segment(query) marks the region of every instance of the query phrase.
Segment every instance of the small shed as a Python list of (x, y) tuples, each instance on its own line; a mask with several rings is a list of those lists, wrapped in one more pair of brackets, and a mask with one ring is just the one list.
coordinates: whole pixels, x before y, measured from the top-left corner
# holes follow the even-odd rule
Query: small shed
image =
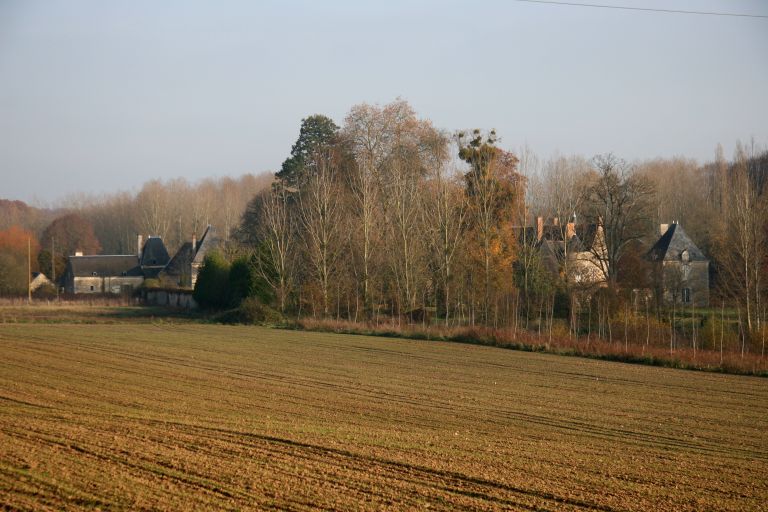
[(49, 279), (43, 273), (39, 272), (32, 272), (32, 278), (30, 284), (30, 290), (33, 292), (44, 286), (48, 286), (55, 287), (54, 283)]

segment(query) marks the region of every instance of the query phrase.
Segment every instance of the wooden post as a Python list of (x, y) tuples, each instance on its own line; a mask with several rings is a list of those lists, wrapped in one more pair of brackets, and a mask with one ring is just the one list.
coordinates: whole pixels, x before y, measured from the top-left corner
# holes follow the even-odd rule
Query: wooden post
[(31, 304), (31, 237), (28, 237), (28, 304)]

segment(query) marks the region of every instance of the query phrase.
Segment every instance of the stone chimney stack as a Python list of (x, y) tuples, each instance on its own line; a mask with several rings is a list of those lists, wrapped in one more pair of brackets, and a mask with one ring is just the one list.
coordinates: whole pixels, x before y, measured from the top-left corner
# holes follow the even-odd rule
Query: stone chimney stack
[(143, 238), (141, 234), (137, 234), (137, 257), (141, 257), (142, 246)]
[(667, 231), (669, 227), (669, 224), (663, 223), (664, 224), (660, 224), (660, 236), (663, 236)]
[(537, 240), (540, 241), (542, 240), (544, 232), (544, 222), (543, 217), (539, 216), (536, 218), (537, 226)]
[(566, 241), (570, 240), (574, 235), (575, 237), (575, 223), (573, 222), (568, 222), (566, 226)]
[(192, 238), (192, 249), (193, 255), (196, 253), (197, 245), (196, 235), (197, 234), (193, 233)]

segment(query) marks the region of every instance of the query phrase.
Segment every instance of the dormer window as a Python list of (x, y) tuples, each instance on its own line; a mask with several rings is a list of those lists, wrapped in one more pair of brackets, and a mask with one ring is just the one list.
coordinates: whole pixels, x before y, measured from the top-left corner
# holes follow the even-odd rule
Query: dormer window
[(97, 272), (93, 271), (95, 272), (92, 272), (92, 274), (93, 276), (97, 276)]
[(680, 257), (682, 262), (684, 263), (688, 263), (690, 260), (690, 255), (688, 250), (686, 249), (682, 251)]

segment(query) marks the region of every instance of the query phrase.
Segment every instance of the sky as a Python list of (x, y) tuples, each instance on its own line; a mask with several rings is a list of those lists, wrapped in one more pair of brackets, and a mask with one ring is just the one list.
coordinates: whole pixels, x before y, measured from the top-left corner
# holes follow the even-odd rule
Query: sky
[[(613, 153), (630, 161), (681, 155), (702, 162), (712, 160), (718, 142), (730, 157), (737, 140), (768, 147), (768, 19), (631, 11), (501, 0), (477, 2), (457, 1), (198, 1), (0, 0), (0, 196), (49, 206), (76, 194), (96, 194), (138, 189), (146, 180), (184, 178), (190, 180), (278, 170), (298, 135), (301, 119), (319, 112), (342, 124), (348, 109), (361, 102), (384, 104), (400, 97), (441, 129), (495, 128), (505, 149), (528, 147), (538, 155)], [(761, 0), (593, 0), (608, 5), (768, 15), (768, 2)]]

